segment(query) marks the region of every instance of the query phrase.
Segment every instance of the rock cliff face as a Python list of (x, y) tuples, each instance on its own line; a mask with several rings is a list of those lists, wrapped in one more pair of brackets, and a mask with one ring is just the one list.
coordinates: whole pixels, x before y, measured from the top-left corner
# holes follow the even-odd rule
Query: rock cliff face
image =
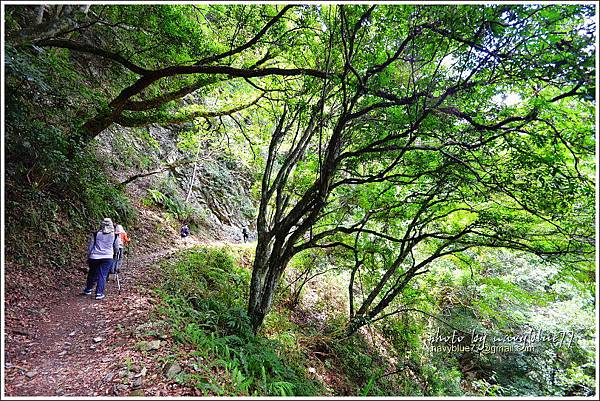
[(124, 128), (116, 125), (103, 132), (98, 139), (98, 147), (101, 158), (105, 163), (104, 168), (112, 172), (116, 180), (122, 183), (135, 178), (126, 184), (127, 192), (138, 200), (150, 199), (149, 195), (150, 191), (158, 191), (165, 196), (179, 208), (183, 208), (191, 217), (178, 216), (179, 220), (189, 220), (193, 223), (205, 227), (215, 238), (241, 241), (241, 227), (247, 225), (253, 230), (256, 210), (255, 202), (251, 198), (250, 191), (254, 183), (251, 173), (243, 163), (217, 151), (207, 143), (194, 151), (182, 150), (181, 142), (189, 126), (153, 126), (138, 129)]

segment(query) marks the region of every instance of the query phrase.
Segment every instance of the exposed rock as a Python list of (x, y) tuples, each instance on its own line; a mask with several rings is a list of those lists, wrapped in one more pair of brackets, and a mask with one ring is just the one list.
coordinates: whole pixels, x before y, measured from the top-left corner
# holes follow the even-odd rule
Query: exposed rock
[(167, 363), (164, 368), (163, 371), (165, 375), (168, 379), (174, 379), (182, 370), (181, 366), (179, 364), (175, 363)]
[(161, 321), (157, 322), (148, 322), (138, 325), (135, 329), (135, 335), (141, 337), (146, 336), (153, 335), (160, 338), (166, 337), (165, 335), (165, 331), (167, 328), (166, 322)]
[(137, 344), (137, 346), (140, 350), (145, 351), (154, 351), (159, 349), (161, 345), (161, 340), (155, 340), (151, 341), (142, 341)]
[[(171, 197), (176, 197), (197, 210), (198, 223), (208, 228), (210, 232), (219, 232), (219, 239), (226, 239), (241, 242), (241, 226), (250, 224), (251, 232), (251, 241), (254, 237), (253, 224), (250, 217), (254, 215), (256, 207), (251, 200), (250, 189), (253, 183), (253, 179), (246, 166), (238, 160), (220, 160), (201, 153), (197, 163), (181, 163), (171, 169), (167, 169), (159, 173), (141, 177), (129, 183), (127, 188), (144, 197), (148, 189), (157, 189)], [(120, 128), (110, 128), (99, 138), (103, 151), (108, 159), (117, 155), (124, 150), (114, 146), (115, 143), (128, 143), (128, 158), (144, 158), (144, 165), (158, 166), (180, 162), (190, 158), (190, 152), (181, 150), (178, 146), (181, 132), (186, 128), (173, 126), (163, 127), (155, 125), (148, 127), (146, 135), (140, 135), (136, 129)], [(154, 169), (146, 166), (140, 171), (139, 167), (132, 169), (114, 170), (117, 179), (124, 181), (138, 173)], [(193, 175), (194, 180), (190, 194), (190, 180)]]
[(129, 387), (127, 385), (121, 384), (117, 384), (114, 389), (116, 394), (117, 393), (118, 393), (128, 390)]

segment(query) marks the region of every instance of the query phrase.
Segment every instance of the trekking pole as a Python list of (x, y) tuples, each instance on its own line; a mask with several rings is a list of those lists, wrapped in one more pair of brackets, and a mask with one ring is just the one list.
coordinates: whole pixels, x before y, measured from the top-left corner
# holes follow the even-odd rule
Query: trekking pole
[(117, 282), (117, 290), (120, 295), (121, 292), (121, 280), (119, 280), (119, 272), (117, 269), (115, 272), (115, 279)]
[(116, 284), (117, 284), (118, 294), (120, 294), (121, 289), (119, 273), (120, 269), (120, 262), (122, 255), (122, 251), (123, 250), (119, 249), (117, 255), (117, 257), (114, 262), (114, 273)]
[(118, 293), (120, 294), (121, 290), (120, 280), (119, 277), (119, 273), (115, 273), (115, 277), (118, 289)]

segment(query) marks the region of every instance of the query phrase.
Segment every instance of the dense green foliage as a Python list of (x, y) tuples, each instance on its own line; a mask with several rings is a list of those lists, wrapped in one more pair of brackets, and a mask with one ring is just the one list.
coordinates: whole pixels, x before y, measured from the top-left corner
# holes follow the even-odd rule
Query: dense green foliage
[[(161, 268), (165, 283), (158, 291), (164, 304), (158, 310), (171, 328), (173, 337), (183, 346), (193, 346), (192, 357), (198, 359), (197, 372), (184, 372), (177, 379), (182, 383), (202, 389), (206, 395), (317, 395), (325, 393), (335, 395), (387, 395), (400, 393), (429, 395), (462, 394), (459, 385), (459, 375), (455, 366), (442, 367), (443, 362), (436, 368), (416, 368), (412, 365), (405, 375), (385, 374), (392, 366), (388, 356), (396, 355), (395, 344), (382, 353), (365, 339), (358, 337), (337, 340), (332, 334), (343, 329), (343, 319), (338, 310), (324, 328), (311, 318), (285, 309), (278, 309), (266, 322), (267, 337), (255, 336), (252, 332), (245, 308), (250, 271), (241, 265), (241, 261), (249, 257), (248, 248), (197, 248), (179, 254), (175, 260), (164, 264)], [(308, 369), (316, 366), (321, 376), (331, 376), (337, 378), (329, 383), (327, 391)], [(327, 311), (331, 305), (322, 305), (305, 312), (312, 316)], [(401, 333), (404, 327), (399, 323), (390, 322), (388, 326)], [(418, 375), (418, 382), (414, 381), (414, 374)]]
[[(110, 216), (126, 223), (134, 220), (136, 212), (123, 192), (111, 184), (108, 175), (104, 172), (110, 167), (90, 149), (69, 160), (68, 153), (69, 144), (72, 139), (70, 131), (79, 111), (94, 97), (81, 88), (86, 86), (67, 69), (68, 59), (62, 55), (54, 55), (49, 59), (35, 54), (18, 52), (7, 44), (6, 51), (5, 117), (6, 191), (6, 213), (8, 257), (25, 264), (49, 264), (55, 268), (64, 268), (68, 258), (79, 252), (77, 248), (103, 217)], [(45, 255), (43, 260), (35, 260), (30, 257), (39, 253), (30, 248), (40, 250), (57, 241), (62, 244), (56, 255)], [(72, 232), (71, 236), (65, 236), (64, 232)], [(73, 102), (64, 102), (70, 98)]]
[[(588, 317), (593, 314), (592, 289), (555, 281), (561, 272), (546, 265), (547, 276), (536, 274), (542, 266), (534, 258), (506, 253), (472, 255), (476, 262), (473, 271), (457, 271), (451, 263), (440, 263), (434, 267), (436, 274), (419, 281), (412, 303), (413, 312), (379, 321), (368, 328), (363, 336), (337, 337), (344, 327), (344, 315), (338, 308), (348, 299), (339, 299), (342, 284), (335, 273), (322, 275), (316, 288), (319, 301), (308, 309), (304, 302), (289, 309), (279, 307), (267, 318), (263, 336), (253, 336), (244, 307), (250, 272), (242, 263), (252, 257), (248, 248), (197, 248), (183, 253), (161, 267), (165, 283), (158, 292), (163, 300), (159, 317), (165, 318), (181, 347), (192, 346), (194, 350), (189, 356), (198, 360), (196, 372), (183, 372), (176, 380), (214, 395), (384, 395), (405, 394), (431, 396), (463, 395), (530, 396), (549, 394), (564, 395), (589, 395), (593, 392), (594, 358), (594, 323)], [(574, 331), (574, 340), (570, 345), (541, 341), (532, 350), (474, 353), (431, 351), (427, 347), (428, 338), (439, 329), (443, 333), (451, 333), (453, 329), (472, 330), (488, 335), (490, 347), (493, 337), (522, 335), (529, 328), (547, 332)], [(328, 377), (325, 390), (308, 370), (315, 367), (319, 377)], [(419, 291), (421, 287), (436, 289), (425, 294)], [(320, 261), (323, 255), (317, 255), (311, 262)], [(506, 308), (494, 307), (500, 300)], [(299, 272), (302, 266), (295, 263), (294, 268)]]
[[(9, 258), (24, 259), (26, 247), (43, 248), (46, 234), (55, 239), (66, 226), (83, 232), (105, 214), (130, 222), (136, 214), (123, 192), (126, 182), (111, 182), (104, 170), (135, 171), (131, 178), (164, 171), (167, 177), (144, 192), (146, 206), (159, 206), (176, 219), (201, 226), (206, 215), (188, 204), (189, 195), (194, 188), (221, 202), (235, 180), (253, 195), (233, 202), (258, 235), (252, 273), (239, 265), (228, 251), (200, 249), (188, 252), (164, 268), (163, 309), (179, 342), (197, 347), (198, 356), (213, 362), (179, 379), (215, 395), (319, 395), (328, 379), (335, 394), (372, 395), (590, 395), (594, 393), (595, 202), (595, 7), (583, 4), (455, 5), (162, 5), (148, 5), (94, 5), (90, 7), (10, 6), (6, 14), (6, 192)], [(533, 350), (503, 353), (429, 352), (424, 341), (438, 331), (485, 334), (487, 338), (521, 335), (529, 329), (575, 333), (569, 347), (543, 341)], [(171, 128), (176, 149), (188, 159), (155, 161), (117, 131), (111, 156), (96, 148), (103, 131), (124, 127), (157, 154), (162, 145), (144, 128), (153, 123)], [(176, 185), (177, 163), (194, 165), (187, 198)], [(307, 375), (308, 365), (318, 362), (327, 378)], [(314, 294), (313, 283), (336, 290)], [(223, 372), (225, 380), (212, 379), (213, 369)], [(195, 175), (202, 159), (205, 173)], [(309, 324), (297, 316), (312, 315)]]
[(329, 74), (324, 80), (310, 75), (299, 81), (283, 85), (266, 82), (266, 89), (271, 97), (284, 90), (284, 96), (272, 99), (271, 134), (259, 157), (261, 171), (257, 254), (251, 286), (249, 310), (254, 330), (258, 330), (273, 301), (279, 279), (294, 256), (311, 248), (337, 248), (346, 255), (337, 261), (349, 270), (349, 332), (394, 313), (410, 300), (411, 280), (430, 271), (434, 261), (488, 248), (503, 248), (524, 251), (569, 267), (565, 272), (579, 277), (581, 271), (593, 272), (594, 204), (593, 50), (594, 25), (589, 7), (507, 7), (499, 5), (490, 7), (323, 7), (307, 13), (304, 23), (317, 28), (314, 66)]
[[(407, 350), (419, 356), (419, 349), (433, 357), (446, 357), (444, 362), (435, 362), (436, 367), (453, 361), (460, 367), (464, 388), (476, 394), (514, 396), (554, 394), (559, 395), (590, 395), (595, 391), (593, 382), (596, 350), (594, 345), (595, 325), (591, 317), (594, 313), (594, 286), (571, 279), (564, 280), (565, 271), (555, 264), (542, 261), (526, 254), (503, 251), (489, 252), (470, 253), (469, 269), (459, 270), (456, 265), (467, 261), (442, 262), (433, 267), (434, 275), (418, 281), (411, 300), (405, 304), (414, 310), (407, 319), (404, 333), (396, 333), (383, 321), (380, 328), (393, 338), (413, 339)], [(510, 344), (516, 346), (520, 343), (507, 340), (494, 343), (493, 338), (503, 338), (541, 331), (545, 335), (566, 335), (563, 343), (547, 340), (531, 341), (532, 348), (481, 352), (463, 352), (429, 351), (419, 346), (438, 330), (447, 335), (456, 330), (459, 334), (475, 332), (487, 336), (487, 346)], [(426, 294), (421, 289), (430, 289)]]

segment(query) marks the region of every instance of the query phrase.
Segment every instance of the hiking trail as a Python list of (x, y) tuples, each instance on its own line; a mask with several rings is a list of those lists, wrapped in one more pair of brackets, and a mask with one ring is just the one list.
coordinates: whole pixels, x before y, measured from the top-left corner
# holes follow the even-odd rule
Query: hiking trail
[(47, 303), (39, 317), (33, 324), (33, 330), (22, 330), (12, 327), (6, 327), (6, 332), (12, 335), (11, 345), (5, 345), (5, 395), (10, 396), (104, 396), (148, 395), (156, 396), (195, 395), (194, 390), (181, 387), (171, 380), (169, 366), (156, 365), (153, 358), (173, 341), (166, 335), (160, 335), (160, 339), (152, 341), (142, 341), (150, 327), (150, 314), (156, 303), (155, 295), (151, 290), (157, 277), (153, 266), (182, 249), (205, 243), (188, 236), (188, 241), (176, 240), (174, 244), (157, 252), (148, 252), (147, 248), (138, 254), (132, 253), (124, 263), (120, 274), (121, 286), (120, 294), (113, 275), (106, 284), (106, 299), (97, 302), (93, 297), (81, 295), (85, 279), (70, 282), (68, 286), (55, 294), (55, 299)]

